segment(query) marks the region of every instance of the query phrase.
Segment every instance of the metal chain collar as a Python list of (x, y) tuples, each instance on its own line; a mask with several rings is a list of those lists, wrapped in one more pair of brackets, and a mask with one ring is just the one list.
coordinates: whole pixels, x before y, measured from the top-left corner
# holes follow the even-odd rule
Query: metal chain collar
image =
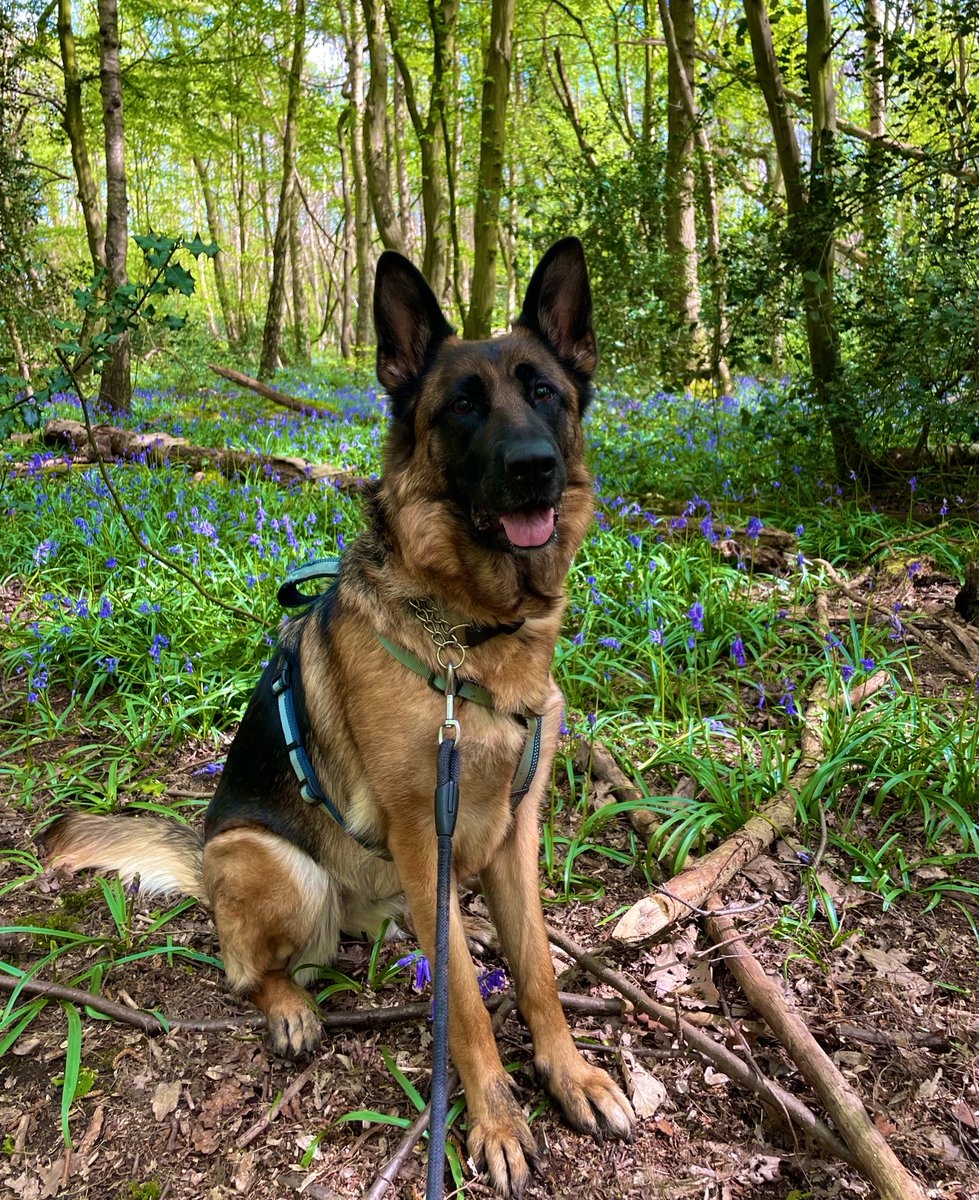
[(450, 625), (447, 619), (435, 607), (413, 597), (407, 601), (423, 627), (432, 639), (437, 651), (437, 661), (444, 671), (451, 666), (457, 672), (465, 661), (467, 646), (460, 638), (457, 631), (461, 631), (464, 638), (468, 624)]

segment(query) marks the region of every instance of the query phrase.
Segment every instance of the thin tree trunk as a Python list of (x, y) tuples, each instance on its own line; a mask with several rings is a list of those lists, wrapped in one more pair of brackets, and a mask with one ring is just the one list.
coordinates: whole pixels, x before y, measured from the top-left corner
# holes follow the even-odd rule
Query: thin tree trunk
[(479, 166), (474, 221), (474, 252), (470, 304), (465, 323), (465, 337), (484, 338), (490, 336), (496, 296), (496, 263), (498, 252), (499, 209), (501, 204), (506, 135), (506, 121), (513, 47), (513, 30), (515, 15), (515, 0), (493, 0), (489, 38), (484, 55), (484, 76)]
[(105, 266), (105, 234), (99, 196), (88, 151), (81, 97), (81, 89), (72, 24), (70, 0), (58, 0), (58, 19), (57, 24), (65, 87), (64, 127), (68, 137), (80, 202), (85, 224), (86, 236), (93, 267), (96, 273)]
[[(124, 126), (117, 0), (98, 0), (100, 60), (100, 79), (105, 139), (106, 171), (106, 224), (105, 251), (109, 293), (127, 285), (128, 211), (124, 146)], [(109, 360), (101, 372), (100, 404), (109, 411), (129, 412), (131, 400), (130, 339), (127, 330), (109, 349)]]
[(349, 151), (352, 182), (354, 239), (356, 274), (355, 352), (362, 355), (371, 341), (372, 328), (371, 299), (372, 292), (370, 203), (365, 172), (363, 134), (364, 126), (365, 84), (363, 44), (364, 35), (356, 0), (352, 0), (348, 11), (340, 4), (348, 67), (347, 90), (349, 94)]
[[(878, 279), (883, 266), (885, 242), (885, 231), (880, 191), (885, 161), (883, 149), (880, 143), (886, 134), (886, 104), (884, 38), (880, 0), (865, 0), (864, 14), (864, 85), (869, 117), (869, 130), (872, 140), (867, 148), (866, 188), (863, 209), (863, 224), (864, 240), (871, 274)], [(873, 303), (879, 292), (872, 279), (867, 298)]]
[(353, 292), (353, 285), (357, 254), (355, 216), (350, 177), (350, 158), (348, 146), (348, 132), (352, 119), (350, 105), (341, 114), (337, 124), (338, 145), (341, 159), (341, 181), (344, 216), (342, 254), (342, 286), (339, 337), (340, 354), (346, 361), (352, 357), (355, 339), (353, 320), (355, 300)]
[(789, 253), (801, 273), (811, 370), (816, 398), (823, 405), (832, 441), (837, 474), (844, 478), (851, 468), (864, 470), (859, 444), (859, 430), (854, 413), (844, 417), (837, 407), (836, 387), (839, 361), (833, 301), (833, 245), (835, 236), (832, 191), (835, 122), (828, 4), (821, 0), (807, 4), (807, 58), (813, 107), (812, 159), (811, 192), (804, 182), (802, 159), (774, 49), (770, 23), (765, 0), (743, 0), (756, 71), (768, 111), (786, 195)]
[(294, 345), (297, 364), (308, 365), (311, 359), (311, 351), (309, 331), (309, 315), (306, 283), (307, 279), (301, 232), (300, 209), (297, 196), (292, 206), (292, 216), (289, 233), (292, 282), (294, 333)]
[(384, 246), (402, 253), (406, 252), (404, 234), (398, 221), (394, 203), (394, 189), (391, 181), (386, 133), (388, 80), (388, 60), (383, 28), (381, 6), (384, 0), (362, 0), (362, 5), (370, 64), (370, 72), (364, 107), (364, 161), (371, 204), (377, 228)]
[(667, 293), (673, 328), (667, 370), (675, 386), (682, 387), (698, 373), (704, 357), (704, 339), (700, 319), (700, 293), (696, 227), (695, 176), (693, 167), (694, 129), (696, 120), (684, 102), (684, 80), (692, 97), (694, 86), (696, 21), (693, 0), (665, 0), (660, 5), (664, 26), (669, 19), (674, 32), (673, 39), (667, 38), (668, 56), (667, 154), (665, 210), (665, 247), (671, 266), (671, 281)]
[[(225, 337), (230, 347), (238, 340), (238, 333), (225, 270), (224, 251), (220, 249), (212, 260), (218, 298), (225, 330)], [(200, 156), (195, 153), (192, 157), (201, 188), (210, 237), (212, 241), (220, 247), (223, 241), (218, 212), (206, 165)]]
[(706, 131), (697, 111), (695, 94), (680, 50), (667, 0), (659, 0), (659, 7), (670, 58), (677, 66), (676, 76), (679, 95), (697, 146), (707, 220), (707, 245), (716, 310), (716, 321), (711, 344), (711, 372), (724, 395), (731, 395), (732, 381), (725, 354), (728, 338), (725, 275), (721, 251), (717, 194), (712, 152)]
[(299, 107), (305, 51), (306, 21), (306, 0), (296, 0), (294, 15), (294, 45), (288, 80), (288, 93), (286, 119), (283, 141), (282, 176), (273, 251), (273, 269), (263, 337), (259, 377), (268, 378), (273, 375), (279, 359), (283, 319), (286, 306), (286, 290), (290, 231), (296, 202), (295, 167)]

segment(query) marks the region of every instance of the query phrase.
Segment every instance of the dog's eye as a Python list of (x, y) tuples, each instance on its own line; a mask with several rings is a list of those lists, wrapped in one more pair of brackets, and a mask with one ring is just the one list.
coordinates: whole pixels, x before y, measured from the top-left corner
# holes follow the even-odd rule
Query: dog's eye
[(450, 410), (453, 414), (460, 415), (466, 415), (472, 412), (474, 408), (472, 401), (465, 396), (459, 396), (451, 403)]
[(555, 393), (552, 387), (548, 384), (544, 382), (536, 382), (532, 389), (532, 395), (535, 400), (540, 401), (545, 401), (553, 397)]

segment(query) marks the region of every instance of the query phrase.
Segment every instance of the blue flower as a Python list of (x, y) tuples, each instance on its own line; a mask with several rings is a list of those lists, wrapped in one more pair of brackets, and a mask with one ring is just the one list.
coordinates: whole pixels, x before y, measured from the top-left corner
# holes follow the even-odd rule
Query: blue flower
[(113, 612), (113, 607), (110, 598), (107, 596), (102, 596), (99, 611), (99, 618), (107, 619), (111, 617)]
[(841, 678), (844, 683), (848, 683), (853, 677), (855, 673), (855, 668), (849, 664), (844, 664), (841, 668)]
[(661, 627), (653, 629), (649, 629), (649, 639), (652, 644), (657, 645), (663, 645), (663, 631)]
[(762, 521), (757, 517), (753, 517), (747, 522), (746, 534), (751, 541), (757, 539), (763, 527)]
[(738, 667), (744, 667), (746, 662), (742, 638), (738, 635), (731, 644), (731, 655)]
[(602, 647), (615, 650), (619, 650), (621, 647), (621, 643), (618, 638), (610, 637), (605, 637), (598, 640), (598, 644)]
[(704, 610), (702, 604), (697, 600), (686, 614), (690, 620), (693, 628), (695, 632), (703, 632), (703, 624)]
[(148, 652), (150, 657), (159, 663), (161, 651), (170, 645), (169, 639), (166, 635), (160, 634), (156, 634), (150, 647)]
[(872, 658), (860, 658), (860, 666), (866, 671), (872, 671), (875, 667), (875, 660)]
[(496, 968), (486, 972), (480, 976), (478, 981), (481, 994), (485, 1000), (492, 993), (504, 990), (508, 984), (507, 976), (501, 968)]

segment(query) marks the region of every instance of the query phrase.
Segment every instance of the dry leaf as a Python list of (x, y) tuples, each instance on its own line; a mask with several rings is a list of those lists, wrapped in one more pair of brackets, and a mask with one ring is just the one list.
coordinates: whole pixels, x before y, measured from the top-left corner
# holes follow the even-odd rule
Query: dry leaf
[(860, 951), (863, 958), (882, 976), (890, 980), (894, 985), (907, 991), (913, 997), (917, 998), (929, 994), (933, 989), (933, 985), (927, 980), (907, 967), (899, 954), (863, 946)]
[(163, 1120), (177, 1108), (183, 1085), (181, 1080), (166, 1082), (161, 1082), (157, 1087), (154, 1093), (151, 1104), (155, 1118), (158, 1122)]
[(640, 1065), (630, 1064), (631, 1099), (637, 1117), (646, 1118), (654, 1116), (665, 1101), (668, 1093), (665, 1086), (657, 1077)]

